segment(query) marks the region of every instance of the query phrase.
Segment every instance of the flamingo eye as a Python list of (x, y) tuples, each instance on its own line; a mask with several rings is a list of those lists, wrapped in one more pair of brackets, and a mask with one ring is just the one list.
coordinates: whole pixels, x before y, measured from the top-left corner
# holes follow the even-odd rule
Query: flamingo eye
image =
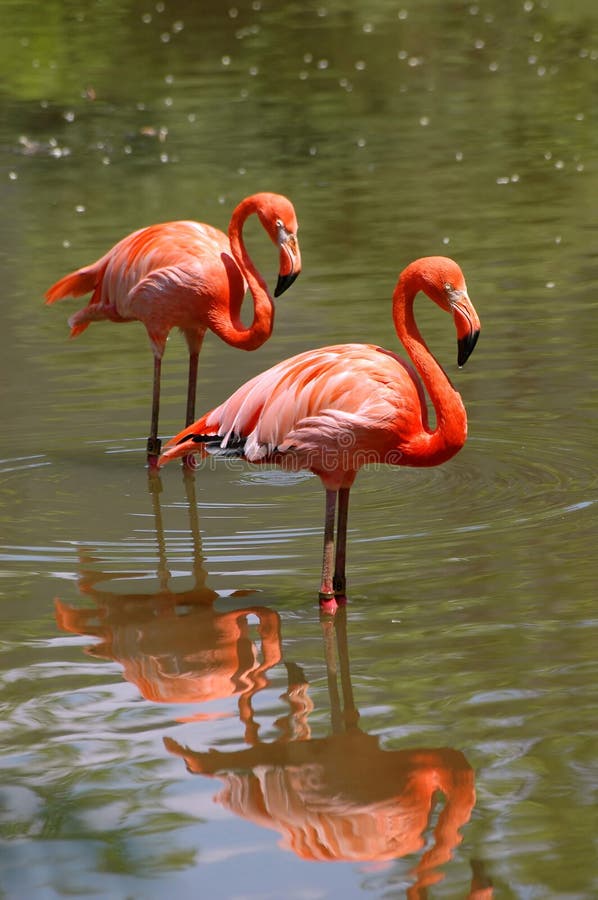
[(277, 228), (281, 228), (284, 227), (283, 221), (281, 219), (277, 219), (275, 225), (276, 223)]
[(448, 282), (444, 284), (444, 289), (447, 293), (451, 293), (455, 290), (454, 286), (450, 283), (448, 283)]

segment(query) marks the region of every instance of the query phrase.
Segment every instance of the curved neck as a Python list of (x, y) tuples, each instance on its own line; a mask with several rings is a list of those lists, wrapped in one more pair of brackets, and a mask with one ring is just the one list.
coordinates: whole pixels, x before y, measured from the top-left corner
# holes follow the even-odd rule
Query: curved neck
[[(242, 201), (235, 209), (232, 215), (228, 230), (231, 252), (238, 269), (234, 272), (229, 271), (230, 291), (230, 301), (219, 309), (217, 318), (211, 323), (213, 331), (227, 343), (240, 349), (251, 350), (258, 348), (271, 336), (274, 322), (274, 303), (264, 280), (255, 267), (246, 249), (242, 235), (243, 225), (248, 216), (258, 211), (255, 198), (249, 197)], [(239, 277), (239, 270), (248, 287), (254, 300), (253, 320), (249, 326), (244, 325), (240, 317), (241, 307), (245, 291), (245, 285)]]
[[(452, 457), (464, 444), (467, 434), (467, 421), (465, 408), (459, 394), (453, 387), (445, 372), (429, 350), (416, 324), (413, 311), (415, 297), (420, 287), (416, 275), (407, 270), (400, 278), (393, 295), (393, 319), (398, 336), (415, 366), (434, 408), (436, 417), (436, 426), (432, 431), (427, 425), (427, 416), (424, 409), (422, 432), (411, 436), (406, 446), (401, 446), (403, 464), (422, 466), (439, 464)], [(422, 405), (426, 399), (422, 396)]]

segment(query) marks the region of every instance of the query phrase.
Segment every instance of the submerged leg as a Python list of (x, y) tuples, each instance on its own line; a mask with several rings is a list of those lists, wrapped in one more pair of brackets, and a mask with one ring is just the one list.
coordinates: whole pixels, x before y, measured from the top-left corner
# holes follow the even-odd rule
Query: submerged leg
[(341, 488), (339, 491), (338, 510), (338, 518), (336, 540), (336, 548), (335, 567), (333, 581), (333, 587), (335, 596), (337, 601), (346, 599), (346, 577), (345, 573), (346, 555), (346, 542), (347, 532), (348, 510), (350, 488)]
[(323, 560), (319, 597), (320, 603), (333, 600), (334, 596), (334, 590), (332, 580), (332, 574), (334, 547), (334, 532), (337, 492), (338, 491), (326, 489), (326, 505), (324, 535)]
[(161, 442), (158, 438), (158, 427), (160, 396), (161, 358), (155, 355), (154, 360), (154, 370), (153, 391), (150, 433), (147, 443), (147, 461), (150, 469), (157, 469), (157, 463), (161, 448)]

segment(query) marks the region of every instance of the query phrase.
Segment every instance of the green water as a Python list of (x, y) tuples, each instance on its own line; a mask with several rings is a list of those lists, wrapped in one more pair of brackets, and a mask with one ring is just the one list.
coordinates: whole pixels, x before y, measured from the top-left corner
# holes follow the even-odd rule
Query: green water
[[(597, 400), (598, 12), (590, 2), (364, 2), (104, 3), (4, 3), (0, 45), (1, 242), (0, 413), (1, 632), (0, 893), (9, 898), (208, 896), (212, 898), (594, 898), (598, 893), (596, 797)], [(397, 351), (389, 303), (398, 272), (416, 256), (444, 253), (460, 262), (483, 329), (468, 366), (458, 371), (451, 322), (422, 298), (415, 306), (421, 330), (465, 400), (469, 440), (457, 458), (436, 470), (363, 470), (352, 492), (348, 552), (349, 606), (335, 625), (320, 621), (317, 600), (324, 498), (318, 480), (233, 463), (200, 469), (190, 481), (172, 464), (152, 486), (143, 465), (150, 410), (152, 360), (143, 326), (99, 323), (71, 342), (66, 321), (80, 300), (44, 307), (42, 294), (59, 276), (97, 258), (124, 234), (152, 222), (191, 217), (224, 228), (237, 201), (259, 189), (283, 192), (297, 209), (304, 272), (278, 302), (274, 335), (260, 350), (246, 354), (207, 336), (199, 363), (198, 410), (209, 410), (251, 376), (301, 349), (345, 341), (375, 342)], [(162, 436), (171, 436), (184, 424), (186, 344), (173, 333), (163, 363)], [(248, 229), (248, 244), (270, 285), (275, 285), (277, 256), (257, 225)]]

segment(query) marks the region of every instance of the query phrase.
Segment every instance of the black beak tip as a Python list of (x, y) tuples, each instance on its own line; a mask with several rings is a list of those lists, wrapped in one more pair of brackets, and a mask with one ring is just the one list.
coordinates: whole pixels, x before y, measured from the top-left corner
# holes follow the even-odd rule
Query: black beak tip
[(279, 275), (274, 293), (274, 297), (278, 297), (283, 293), (293, 284), (299, 273), (290, 272), (292, 273), (285, 275)]
[(460, 368), (464, 366), (474, 349), (476, 345), (479, 335), (479, 329), (458, 340), (458, 365)]

